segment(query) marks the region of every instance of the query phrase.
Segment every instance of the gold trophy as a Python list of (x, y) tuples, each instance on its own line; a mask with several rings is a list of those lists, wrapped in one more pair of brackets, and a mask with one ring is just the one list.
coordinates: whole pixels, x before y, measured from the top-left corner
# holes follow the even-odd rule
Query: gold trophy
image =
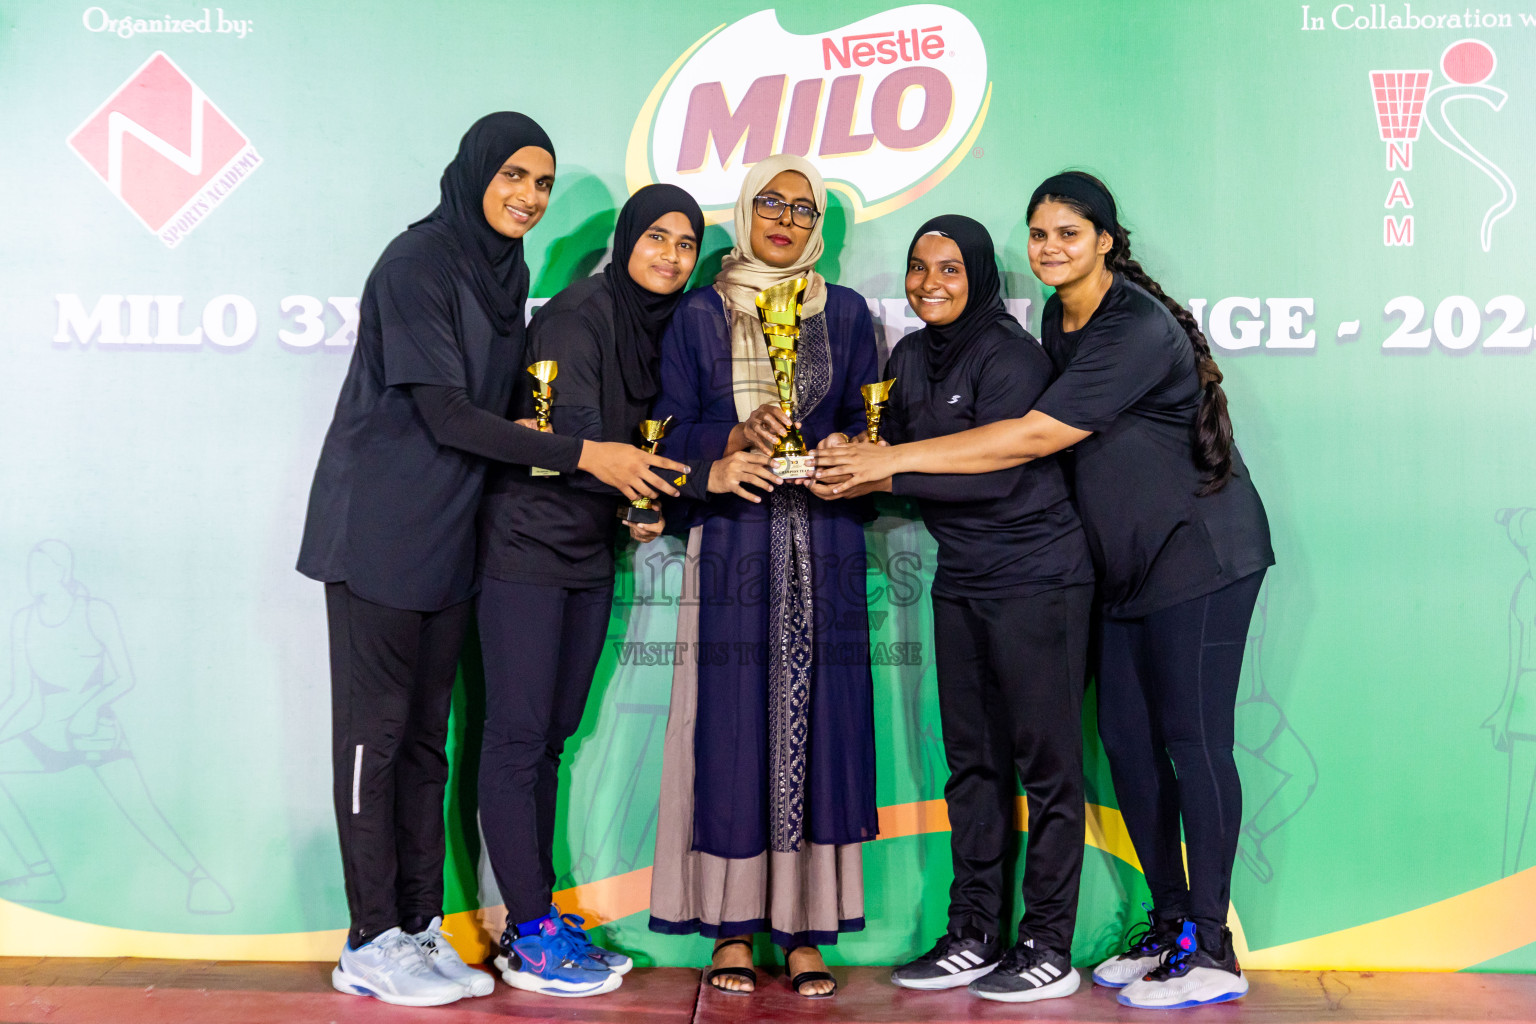
[[(552, 432), (552, 427), (550, 422), (553, 392), (551, 384), (557, 375), (558, 368), (556, 360), (541, 360), (528, 367), (527, 371), (536, 379), (533, 392), (536, 414), (537, 429), (543, 432)], [(530, 474), (535, 477), (547, 477), (560, 475), (559, 471), (535, 467), (530, 467)]]
[(809, 284), (806, 278), (795, 278), (775, 285), (759, 293), (755, 300), (773, 369), (780, 407), (792, 424), (788, 432), (776, 445), (769, 465), (773, 473), (783, 479), (809, 478), (813, 472), (803, 437), (794, 425), (797, 405), (795, 383), (796, 346), (799, 338), (802, 307), (799, 298)]
[[(621, 510), (621, 517), (626, 523), (643, 524), (652, 524), (661, 520), (658, 498), (641, 497), (634, 500)], [(640, 421), (639, 430), (644, 441), (641, 448), (651, 454), (657, 454), (660, 442), (665, 436), (670, 428), (673, 419), (671, 415), (662, 421), (648, 419)], [(686, 475), (674, 477), (673, 484), (680, 487), (686, 482)]]
[(885, 381), (864, 385), (860, 389), (865, 402), (868, 438), (870, 443), (877, 443), (881, 413), (881, 405), (887, 401), (896, 378)]

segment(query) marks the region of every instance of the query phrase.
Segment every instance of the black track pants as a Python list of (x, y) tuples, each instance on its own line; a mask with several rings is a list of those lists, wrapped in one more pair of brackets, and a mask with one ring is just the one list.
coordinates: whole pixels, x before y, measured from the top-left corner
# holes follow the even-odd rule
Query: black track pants
[(1000, 933), (1005, 881), (1005, 855), (1014, 825), (1016, 778), (1022, 782), (1030, 815), (1023, 886), (1025, 909), (1019, 935), (1063, 952), (1069, 952), (1075, 923), (1084, 839), (1084, 819), (1081, 717), (1092, 586), (1075, 586), (1022, 598), (968, 599), (933, 598), (939, 701), (945, 751), (951, 774), (944, 791), (952, 830), (954, 877), (950, 898), (950, 930), (969, 926), (993, 936)]

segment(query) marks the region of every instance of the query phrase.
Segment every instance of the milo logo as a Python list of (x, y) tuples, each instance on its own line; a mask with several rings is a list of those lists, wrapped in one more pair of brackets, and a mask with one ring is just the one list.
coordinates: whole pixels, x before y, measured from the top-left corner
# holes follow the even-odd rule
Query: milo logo
[(980, 132), (990, 97), (985, 49), (976, 28), (959, 11), (932, 3), (896, 8), (848, 25), (813, 35), (795, 35), (780, 27), (775, 10), (765, 10), (707, 33), (677, 59), (656, 84), (635, 122), (625, 159), (629, 190), (657, 181), (683, 186), (699, 200), (711, 222), (728, 221), (745, 168), (771, 155), (785, 152), (809, 158), (831, 187), (846, 196), (859, 222), (889, 213), (934, 187), (969, 152)]

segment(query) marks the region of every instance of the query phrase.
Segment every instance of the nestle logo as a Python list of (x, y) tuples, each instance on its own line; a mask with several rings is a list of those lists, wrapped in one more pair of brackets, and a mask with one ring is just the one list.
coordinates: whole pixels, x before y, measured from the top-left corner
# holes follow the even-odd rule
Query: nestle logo
[(824, 70), (831, 71), (834, 59), (843, 69), (901, 62), (912, 62), (922, 59), (935, 60), (944, 54), (944, 42), (941, 35), (943, 25), (936, 25), (928, 28), (849, 35), (842, 36), (841, 50), (831, 37), (822, 37), (822, 54)]
[(140, 221), (168, 247), (175, 247), (262, 162), (249, 140), (188, 77), (162, 52), (155, 53), (68, 138), (68, 144)]

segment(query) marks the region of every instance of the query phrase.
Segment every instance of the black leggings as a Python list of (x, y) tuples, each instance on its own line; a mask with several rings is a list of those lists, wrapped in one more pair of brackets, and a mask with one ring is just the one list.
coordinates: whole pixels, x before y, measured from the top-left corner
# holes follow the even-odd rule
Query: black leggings
[(579, 727), (606, 635), (613, 598), (613, 584), (579, 590), (508, 582), (487, 577), (483, 580), (477, 608), (486, 682), (486, 716), (479, 776), (480, 818), (493, 871), (507, 909), (509, 927), (538, 918), (549, 912), (555, 876), (553, 853), (560, 761), (566, 742)]
[[(1234, 758), (1234, 711), (1247, 631), (1264, 574), (1261, 570), (1210, 594), (1134, 619), (1104, 619), (1098, 677), (1099, 726), (1119, 804), (1160, 918), (1184, 917), (1194, 921), (1205, 943), (1212, 946), (1227, 918), (1231, 877), (1241, 822), (1241, 788)], [(1188, 881), (1181, 855), (1181, 819), (1188, 852)]]

